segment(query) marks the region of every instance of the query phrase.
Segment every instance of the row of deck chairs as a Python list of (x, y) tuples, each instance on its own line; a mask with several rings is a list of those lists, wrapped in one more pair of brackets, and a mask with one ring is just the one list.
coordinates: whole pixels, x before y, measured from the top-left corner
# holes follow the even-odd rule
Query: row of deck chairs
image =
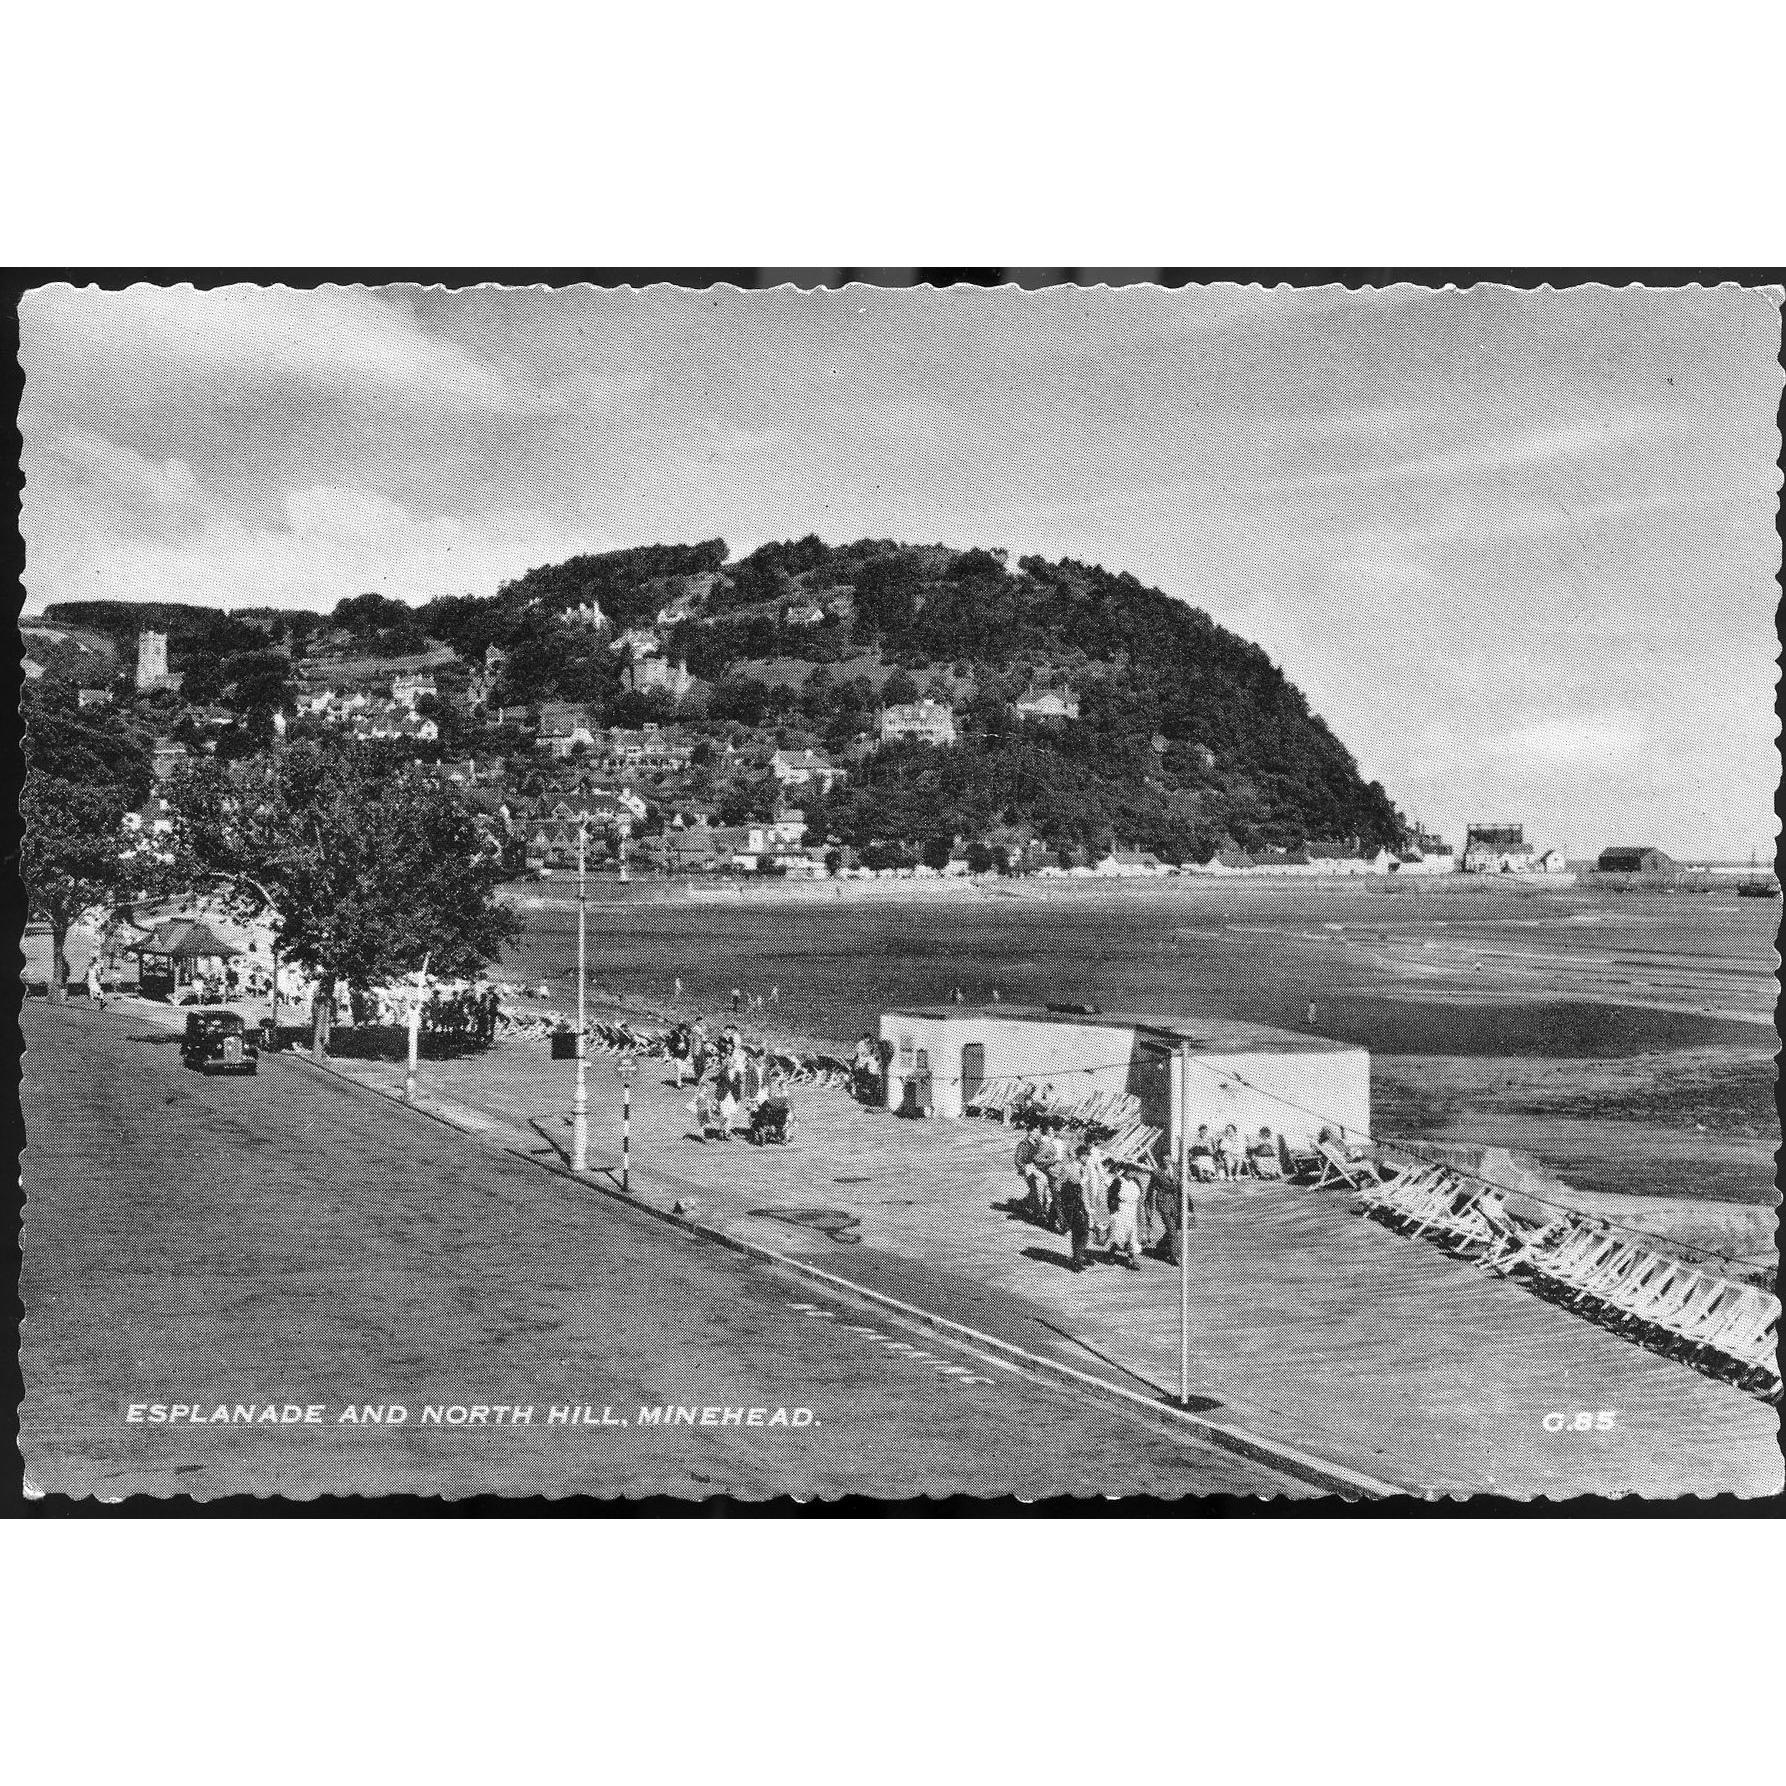
[(1384, 1177), (1371, 1162), (1351, 1160), (1335, 1146), (1321, 1147), (1318, 1186), (1345, 1184), (1365, 1211), (1410, 1236), (1429, 1238), (1490, 1272), (1518, 1279), (1547, 1298), (1608, 1328), (1773, 1400), (1782, 1394), (1777, 1354), (1778, 1298), (1752, 1286), (1658, 1251), (1640, 1236), (1619, 1233), (1571, 1211), (1538, 1225), (1517, 1221), (1493, 1186), (1436, 1163), (1415, 1161)]
[(1052, 1087), (1021, 1078), (997, 1078), (984, 1081), (965, 1107), (969, 1115), (1024, 1124), (1047, 1118), (1100, 1134), (1100, 1147), (1113, 1159), (1133, 1165), (1155, 1163), (1162, 1137), (1159, 1129), (1140, 1120), (1141, 1101), (1130, 1092), (1089, 1090), (1074, 1096), (1064, 1096)]
[(637, 1030), (625, 1022), (606, 1022), (597, 1020), (589, 1025), (590, 1042), (599, 1053), (630, 1053), (653, 1058), (667, 1056), (669, 1032)]
[(769, 1056), (771, 1063), (793, 1084), (813, 1084), (849, 1090), (853, 1083), (853, 1070), (849, 1062), (821, 1053), (814, 1054), (773, 1052)]

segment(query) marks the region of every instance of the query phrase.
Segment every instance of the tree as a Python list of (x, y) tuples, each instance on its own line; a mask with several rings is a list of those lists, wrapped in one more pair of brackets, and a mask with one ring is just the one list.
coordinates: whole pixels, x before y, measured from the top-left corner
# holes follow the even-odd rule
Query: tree
[(318, 982), (312, 1045), (319, 1058), (327, 1035), (327, 1015), (337, 983), (363, 992), (379, 979), (415, 970), (426, 960), (445, 975), (472, 974), (519, 934), (519, 921), (493, 897), (505, 872), (500, 847), (450, 790), (411, 765), (392, 766), (374, 752), (324, 749), (305, 743), (274, 758), (227, 766), (207, 762), (177, 771), (168, 788), (182, 857), (203, 871), (248, 878), (265, 890), (279, 914), (281, 955), (306, 969)]
[(23, 827), (19, 864), (32, 913), (49, 924), (51, 937), (50, 999), (63, 1003), (68, 972), (65, 950), (69, 928), (94, 906), (116, 903), (157, 878), (157, 864), (125, 848), (124, 815), (146, 797), (151, 781), (151, 757), (146, 741), (106, 707), (81, 709), (71, 692), (27, 692), (24, 703), (26, 773), (19, 803)]

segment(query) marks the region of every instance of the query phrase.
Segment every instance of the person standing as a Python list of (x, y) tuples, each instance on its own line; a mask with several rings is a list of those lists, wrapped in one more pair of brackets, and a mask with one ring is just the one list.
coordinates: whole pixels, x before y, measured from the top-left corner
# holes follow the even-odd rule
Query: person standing
[(1072, 1252), (1070, 1269), (1081, 1274), (1089, 1264), (1090, 1217), (1085, 1184), (1088, 1144), (1082, 1142), (1062, 1170), (1058, 1192), (1061, 1211), (1071, 1238)]
[(773, 986), (769, 995), (768, 1002), (773, 1005), (779, 1003), (779, 986), (777, 982)]
[(740, 1012), (742, 1000), (741, 989), (735, 986), (731, 991), (730, 1000), (732, 1013), (735, 1018)]
[(1130, 1271), (1138, 1271), (1141, 1251), (1140, 1222), (1142, 1194), (1138, 1178), (1138, 1169), (1125, 1164), (1120, 1166), (1110, 1192), (1111, 1216), (1109, 1234), (1110, 1262), (1123, 1264)]
[(674, 980), (674, 990), (673, 997), (679, 1001), (683, 993), (683, 981), (680, 975), (677, 975)]
[(1026, 1129), (1019, 1139), (1014, 1150), (1014, 1164), (1025, 1191), (1023, 1206), (1031, 1220), (1046, 1222), (1048, 1207), (1048, 1182), (1045, 1167), (1038, 1161), (1043, 1147), (1043, 1136), (1038, 1130)]
[(94, 954), (89, 961), (86, 974), (86, 983), (89, 997), (96, 1008), (103, 1011), (105, 1007), (105, 996), (99, 968), (98, 956)]

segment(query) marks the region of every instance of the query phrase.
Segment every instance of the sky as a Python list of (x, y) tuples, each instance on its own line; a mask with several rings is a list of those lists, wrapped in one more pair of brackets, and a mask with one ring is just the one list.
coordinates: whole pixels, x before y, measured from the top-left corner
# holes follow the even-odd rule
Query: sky
[(1775, 719), (1780, 295), (1729, 288), (1341, 292), (1337, 288), (684, 290), (136, 287), (116, 292), (46, 286), (21, 304), (27, 615), (54, 601), (105, 598), (322, 608), (371, 589), (410, 601), (474, 592), (578, 552), (723, 536), (737, 556), (768, 539), (888, 537), (1074, 558), (1133, 573), (1265, 648), (1402, 809), (1460, 843), (1466, 822), (1502, 818), (1579, 857), (1615, 842), (1654, 843), (1683, 859), (1771, 854), (1779, 764)]

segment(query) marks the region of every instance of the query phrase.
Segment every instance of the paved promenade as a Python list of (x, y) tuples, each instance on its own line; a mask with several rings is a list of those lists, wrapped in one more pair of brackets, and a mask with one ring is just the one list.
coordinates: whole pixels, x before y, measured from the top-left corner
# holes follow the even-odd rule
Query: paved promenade
[[(1205, 1188), (1192, 1245), (1192, 1390), (1201, 1413), (1428, 1495), (1493, 1491), (1506, 1495), (1774, 1493), (1783, 1485), (1776, 1411), (1746, 1394), (1621, 1340), (1507, 1283), (1350, 1213), (1346, 1199), (1297, 1187)], [(1012, 1215), (1011, 1133), (998, 1124), (901, 1121), (828, 1089), (796, 1088), (797, 1136), (786, 1148), (701, 1142), (663, 1063), (645, 1063), (633, 1090), (633, 1195), (661, 1209), (682, 1203), (711, 1225), (1131, 1387), (1177, 1393), (1180, 1294), (1176, 1270), (1149, 1257), (1138, 1275), (1103, 1265), (1079, 1277), (1066, 1270), (1067, 1242)], [(423, 1102), (490, 1141), (548, 1156), (567, 1147), (572, 1063), (550, 1061), (544, 1043), (510, 1041), (486, 1056), (421, 1066)], [(589, 1064), (592, 1167), (619, 1169), (620, 1088), (612, 1059), (596, 1055)], [(335, 1061), (331, 1069), (388, 1092), (401, 1087), (401, 1066)], [(1567, 1431), (1580, 1412), (1612, 1415), (1610, 1430)], [(1546, 1431), (1545, 1416), (1559, 1414), (1567, 1430)]]

